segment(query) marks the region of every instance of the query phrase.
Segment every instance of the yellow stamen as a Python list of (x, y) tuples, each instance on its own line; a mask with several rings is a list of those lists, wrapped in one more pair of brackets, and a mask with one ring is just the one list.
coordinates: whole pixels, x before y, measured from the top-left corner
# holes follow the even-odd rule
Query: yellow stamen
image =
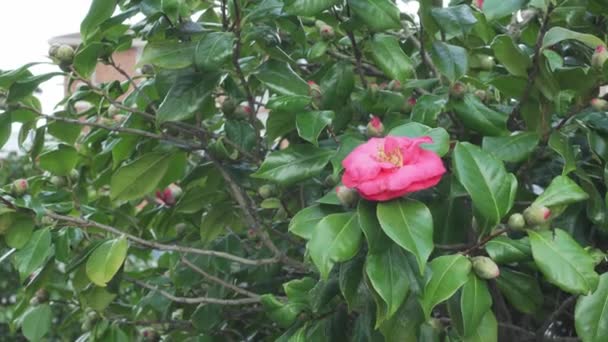
[(379, 161), (386, 162), (390, 163), (396, 166), (401, 167), (403, 166), (403, 156), (401, 150), (398, 148), (393, 149), (393, 150), (387, 153), (385, 152), (384, 148), (385, 147), (381, 145), (379, 146), (378, 147), (378, 152), (377, 156)]

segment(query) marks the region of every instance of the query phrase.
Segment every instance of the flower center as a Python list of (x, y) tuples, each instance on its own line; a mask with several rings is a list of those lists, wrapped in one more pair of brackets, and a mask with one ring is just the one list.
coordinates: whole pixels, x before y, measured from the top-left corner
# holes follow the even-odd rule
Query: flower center
[(384, 146), (379, 146), (378, 148), (378, 152), (377, 157), (379, 161), (386, 162), (390, 163), (398, 167), (402, 167), (403, 165), (403, 156), (401, 150), (398, 148), (393, 148), (392, 150), (388, 151), (385, 150)]

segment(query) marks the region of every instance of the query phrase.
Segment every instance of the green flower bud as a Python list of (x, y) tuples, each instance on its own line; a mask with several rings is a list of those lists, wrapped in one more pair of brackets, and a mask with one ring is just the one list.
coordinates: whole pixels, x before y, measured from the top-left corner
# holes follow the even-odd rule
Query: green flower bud
[(453, 98), (458, 99), (459, 99), (463, 98), (464, 94), (465, 94), (467, 89), (466, 85), (461, 82), (457, 81), (450, 88), (450, 94)]
[(523, 215), (519, 213), (515, 213), (510, 216), (508, 220), (508, 227), (514, 230), (520, 230), (525, 228), (526, 223), (525, 219)]
[(345, 186), (340, 186), (336, 187), (336, 193), (340, 203), (346, 207), (350, 207), (354, 206), (356, 202), (357, 202), (359, 197), (357, 192), (355, 189), (349, 188)]
[(591, 104), (592, 108), (598, 111), (604, 111), (608, 110), (608, 101), (605, 100), (600, 98), (593, 98), (590, 102), (590, 106)]
[(51, 56), (57, 59), (60, 63), (67, 64), (71, 64), (73, 60), (75, 53), (74, 49), (71, 46), (63, 44), (65, 45), (60, 45), (55, 51), (54, 49), (55, 54)]
[(493, 57), (486, 55), (479, 55), (479, 64), (481, 69), (486, 70), (488, 71), (493, 69), (494, 68), (496, 64)]
[(402, 87), (401, 82), (397, 80), (393, 80), (389, 82), (387, 86), (387, 89), (391, 91), (395, 91), (397, 92), (401, 91)]
[(276, 195), (277, 190), (275, 185), (271, 184), (266, 184), (259, 187), (258, 192), (258, 193), (261, 197), (265, 199), (273, 196)]
[(12, 192), (17, 196), (21, 196), (27, 192), (28, 188), (28, 183), (26, 179), (18, 179), (13, 182), (12, 187)]
[(319, 27), (319, 33), (323, 40), (331, 40), (335, 37), (335, 33), (334, 29), (330, 26), (326, 24)]
[(608, 59), (608, 51), (606, 47), (602, 45), (599, 45), (595, 50), (593, 55), (592, 56), (591, 63), (593, 67), (599, 69), (603, 68), (603, 66)]
[(67, 183), (65, 177), (57, 176), (52, 176), (50, 180), (50, 183), (55, 186), (58, 187), (62, 187), (66, 185)]
[(222, 111), (227, 117), (231, 117), (234, 113), (238, 105), (236, 101), (232, 98), (228, 97), (224, 99), (224, 100), (221, 107)]
[(534, 204), (529, 207), (525, 209), (523, 215), (528, 225), (533, 226), (541, 225), (545, 223), (549, 220), (551, 213), (550, 209), (544, 206), (534, 205)]
[(484, 256), (477, 256), (472, 258), (471, 257), (472, 266), (473, 270), (478, 277), (482, 279), (492, 279), (496, 278), (500, 275), (500, 271), (497, 265), (491, 258)]
[(488, 96), (487, 92), (485, 90), (479, 89), (474, 92), (474, 95), (479, 98), (480, 101), (485, 102)]

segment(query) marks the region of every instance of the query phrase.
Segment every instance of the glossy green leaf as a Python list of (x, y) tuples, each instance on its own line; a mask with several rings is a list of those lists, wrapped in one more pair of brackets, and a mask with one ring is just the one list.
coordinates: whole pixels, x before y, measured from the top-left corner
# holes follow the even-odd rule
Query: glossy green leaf
[(0, 149), (7, 143), (11, 135), (12, 127), (12, 123), (11, 116), (7, 114), (3, 114), (1, 115), (0, 116)]
[(288, 231), (307, 240), (310, 239), (317, 223), (325, 217), (336, 212), (332, 207), (316, 204), (299, 211), (290, 221)]
[(444, 156), (449, 150), (449, 142), (450, 138), (449, 135), (445, 129), (440, 127), (436, 128), (432, 128), (416, 122), (412, 122), (404, 125), (398, 126), (390, 130), (389, 135), (398, 136), (402, 136), (414, 138), (427, 136), (432, 138), (433, 142), (428, 144), (420, 144), (421, 148), (433, 151), (440, 156)]
[(420, 273), (424, 272), (425, 264), (433, 249), (433, 219), (430, 210), (423, 203), (412, 200), (400, 199), (387, 202), (382, 202), (377, 205), (377, 216), (381, 226), (386, 235), (400, 246), (414, 255), (418, 262)]
[(53, 73), (48, 73), (26, 77), (18, 80), (11, 85), (9, 91), (6, 102), (11, 103), (15, 103), (23, 100), (34, 93), (39, 87), (43, 83), (57, 76), (63, 76), (64, 74), (60, 72), (51, 72)]
[(450, 298), (462, 286), (466, 283), (469, 278), (469, 274), (471, 270), (471, 262), (465, 257), (459, 254), (441, 256), (434, 259), (429, 263), (429, 268), (431, 272), (431, 276), (425, 285), (420, 301), (426, 318), (430, 316), (434, 307), (438, 304)]
[(537, 146), (539, 141), (539, 138), (537, 134), (533, 132), (521, 132), (510, 136), (500, 137), (483, 137), (482, 149), (491, 153), (499, 159), (508, 162), (521, 162), (527, 159)]
[(43, 304), (29, 309), (24, 315), (21, 322), (21, 328), (24, 336), (30, 341), (41, 341), (45, 335), (51, 331), (52, 319), (53, 317), (51, 307), (47, 304)]
[(360, 226), (367, 240), (368, 248), (370, 253), (378, 254), (386, 250), (386, 247), (391, 244), (389, 239), (384, 233), (376, 216), (376, 204), (373, 202), (360, 200), (358, 204), (357, 211)]
[(564, 162), (564, 166), (562, 174), (564, 176), (575, 170), (576, 170), (576, 161), (574, 152), (571, 145), (568, 140), (566, 136), (559, 132), (555, 132), (550, 136), (548, 144), (551, 148), (561, 156)]
[(351, 259), (357, 252), (360, 246), (361, 240), (361, 230), (358, 223), (357, 215), (353, 213), (344, 213), (342, 214), (331, 214), (322, 219), (315, 227), (308, 245), (308, 250), (315, 265), (319, 269), (322, 279), (327, 279), (331, 270), (335, 263), (345, 261)]
[(320, 83), (322, 98), (322, 108), (334, 108), (338, 109), (342, 107), (350, 97), (351, 93), (354, 88), (355, 82), (353, 67), (351, 63), (340, 62), (333, 65), (325, 74)]
[(339, 284), (340, 290), (349, 307), (352, 310), (357, 304), (360, 298), (358, 295), (358, 291), (360, 287), (364, 272), (363, 268), (364, 266), (364, 258), (354, 258), (344, 263), (340, 266), (339, 279)]
[(22, 280), (26, 279), (29, 275), (44, 264), (48, 257), (52, 254), (53, 250), (51, 244), (51, 234), (49, 229), (42, 229), (33, 233), (27, 244), (24, 247), (14, 254), (14, 262), (19, 272), (20, 277)]
[(434, 41), (430, 49), (431, 58), (441, 73), (451, 81), (455, 81), (465, 74), (468, 70), (469, 66), (467, 52), (465, 49), (459, 46), (447, 44), (439, 41)]
[(543, 38), (542, 47), (546, 48), (565, 40), (576, 40), (587, 45), (592, 48), (595, 48), (599, 45), (604, 45), (604, 42), (599, 38), (593, 35), (572, 31), (562, 27), (553, 27), (547, 32)]
[(370, 52), (374, 60), (383, 72), (391, 78), (399, 81), (403, 83), (413, 74), (413, 64), (410, 58), (402, 50), (396, 37), (384, 34), (376, 34), (369, 44)]
[(458, 6), (440, 7), (435, 7), (431, 9), (431, 14), (437, 23), (441, 28), (442, 32), (446, 35), (446, 39), (450, 39), (456, 37), (461, 37), (467, 35), (472, 29), (477, 22), (477, 20), (473, 14), (470, 6), (464, 5), (456, 5)]
[(85, 42), (98, 30), (100, 26), (103, 22), (111, 17), (114, 11), (117, 4), (117, 0), (93, 0), (86, 16), (82, 22), (80, 26), (80, 32), (82, 37)]
[(284, 9), (287, 13), (294, 15), (303, 16), (314, 16), (320, 12), (325, 10), (334, 5), (338, 4), (340, 2), (337, 0), (295, 0), (291, 1), (286, 1), (286, 5)]
[(88, 258), (86, 265), (86, 273), (89, 279), (96, 285), (103, 287), (111, 280), (121, 267), (127, 256), (128, 242), (125, 236), (110, 240), (105, 242), (96, 248)]
[(455, 101), (452, 105), (455, 112), (465, 126), (478, 132), (488, 136), (492, 136), (503, 135), (507, 132), (506, 127), (507, 115), (494, 110), (488, 107), (480, 101), (477, 97), (472, 94), (466, 94), (463, 100)]
[(88, 44), (82, 48), (78, 49), (75, 55), (73, 65), (80, 75), (84, 77), (90, 77), (95, 70), (97, 66), (99, 57), (105, 52), (107, 45), (97, 42), (92, 43)]
[(179, 77), (170, 89), (165, 98), (158, 108), (157, 117), (157, 123), (160, 124), (170, 121), (179, 121), (192, 118), (196, 112), (201, 110), (201, 108), (209, 99), (219, 80), (219, 74), (209, 72), (205, 73), (193, 73)]
[(536, 264), (546, 279), (551, 283), (557, 286), (564, 291), (574, 294), (587, 294), (595, 290), (599, 281), (599, 277), (594, 269), (595, 265), (592, 257), (566, 232), (560, 229), (556, 229), (553, 231), (536, 231), (528, 230), (533, 257)]
[(505, 236), (498, 236), (488, 242), (485, 246), (486, 251), (492, 260), (499, 264), (508, 264), (516, 262), (528, 261), (532, 259), (531, 249), (528, 238), (525, 237), (520, 239), (515, 240)]
[(194, 53), (197, 42), (158, 41), (160, 42), (151, 42), (146, 45), (138, 62), (139, 67), (148, 64), (152, 64), (152, 65), (167, 69), (179, 69), (187, 67), (193, 64), (194, 60)]
[(412, 109), (411, 120), (419, 123), (433, 127), (436, 126), (438, 115), (443, 111), (447, 101), (444, 97), (439, 96), (430, 94), (425, 94), (417, 99), (416, 103)]
[(513, 0), (509, 1), (495, 0), (484, 0), (482, 8), (483, 12), (488, 20), (493, 20), (502, 18), (506, 16), (510, 16), (518, 10), (522, 8), (526, 1), (524, 0)]
[(470, 273), (467, 281), (462, 288), (460, 305), (461, 309), (464, 336), (470, 336), (475, 334), (479, 327), (486, 313), (491, 309), (492, 303), (492, 299), (487, 285), (485, 281), (478, 278), (474, 273)]
[(233, 49), (234, 35), (232, 32), (213, 32), (204, 36), (198, 43), (194, 52), (194, 62), (197, 68), (204, 70), (216, 71), (220, 68), (231, 58)]
[(303, 95), (283, 95), (281, 96), (276, 96), (269, 99), (265, 107), (271, 110), (282, 111), (299, 111), (303, 110), (310, 105), (311, 101), (311, 97)]
[(308, 95), (308, 85), (300, 76), (295, 73), (291, 67), (287, 64), (271, 60), (265, 63), (261, 66), (256, 74), (257, 79), (259, 80), (272, 90), (277, 93), (285, 95)]
[(469, 336), (463, 339), (463, 342), (498, 342), (498, 325), (494, 314), (490, 309), (484, 316), (476, 332)]
[(318, 146), (318, 138), (322, 131), (329, 125), (330, 125), (335, 115), (333, 111), (311, 111), (297, 114), (296, 117), (296, 126), (299, 136), (303, 139), (317, 146)]
[(255, 146), (256, 140), (256, 133), (254, 128), (249, 123), (244, 121), (239, 121), (229, 120), (225, 122), (224, 129), (228, 138), (242, 149), (246, 151), (250, 151)]
[(373, 31), (382, 31), (388, 29), (393, 29), (400, 28), (401, 26), (399, 14), (399, 10), (394, 3), (389, 0), (348, 0), (348, 4), (355, 15), (368, 26), (369, 29)]
[(260, 168), (251, 176), (257, 178), (267, 179), (283, 185), (289, 185), (318, 175), (328, 162), (335, 151), (317, 148), (310, 145), (292, 145), (288, 148), (280, 151), (274, 152), (267, 156)]
[(599, 342), (608, 340), (608, 310), (605, 309), (608, 307), (608, 273), (605, 273), (600, 276), (597, 289), (591, 294), (579, 297), (574, 311), (576, 332), (581, 339), (586, 342)]
[(453, 157), (453, 168), (459, 181), (464, 187), (472, 198), (475, 207), (489, 222), (491, 226), (499, 222), (508, 213), (512, 206), (514, 201), (517, 188), (517, 179), (511, 174), (507, 173), (502, 162), (492, 155), (482, 150), (476, 146), (466, 142), (457, 144), (454, 150)]
[(509, 303), (515, 308), (521, 312), (528, 314), (534, 314), (543, 305), (543, 293), (536, 278), (525, 273), (511, 270), (507, 268), (503, 268), (500, 275), (496, 280), (499, 289)]
[(121, 167), (112, 175), (111, 184), (111, 198), (118, 200), (130, 200), (138, 198), (147, 194), (155, 190), (158, 184), (162, 179), (167, 171), (171, 158), (171, 154), (159, 153), (154, 152), (145, 155)]
[(292, 131), (296, 130), (296, 118), (297, 112), (289, 110), (284, 111), (274, 110), (276, 111), (271, 111), (266, 122), (267, 136), (266, 134), (267, 139), (271, 142), (280, 137)]
[(588, 199), (589, 195), (577, 184), (567, 176), (558, 176), (552, 180), (552, 181), (542, 194), (534, 201), (535, 205), (551, 207), (571, 204)]
[(32, 217), (25, 215), (15, 215), (13, 222), (12, 222), (8, 231), (5, 236), (5, 241), (8, 246), (12, 248), (21, 249), (27, 244), (31, 237), (33, 231), (35, 227), (35, 223)]
[(529, 56), (525, 53), (517, 46), (515, 44), (512, 37), (508, 35), (500, 35), (495, 37), (491, 45), (492, 50), (494, 51), (494, 55), (507, 70), (511, 75), (522, 77), (527, 77), (529, 67), (531, 66), (532, 62)]
[(385, 337), (385, 341), (398, 342), (418, 342), (418, 333), (420, 325), (426, 320), (416, 296), (410, 295), (394, 316), (390, 319), (380, 322), (380, 330)]
[(80, 135), (82, 131), (82, 127), (81, 126), (63, 122), (56, 121), (51, 123), (47, 127), (47, 132), (54, 137), (68, 144), (72, 145)]
[(306, 309), (306, 305), (302, 303), (294, 302), (295, 303), (290, 302), (284, 303), (278, 300), (274, 295), (270, 294), (266, 294), (261, 297), (261, 302), (269, 318), (277, 323), (280, 327), (287, 327), (293, 323), (297, 317), (300, 312)]
[(387, 309), (386, 318), (388, 319), (394, 315), (406, 298), (409, 291), (409, 280), (406, 275), (408, 272), (408, 263), (403, 250), (393, 243), (389, 248), (385, 248), (382, 252), (375, 254), (372, 253), (368, 254), (366, 264), (366, 273), (374, 289), (387, 305)]
[(78, 152), (71, 146), (62, 144), (53, 150), (42, 154), (39, 157), (39, 166), (43, 169), (50, 172), (55, 175), (61, 175), (59, 176), (68, 175), (75, 167), (79, 160)]

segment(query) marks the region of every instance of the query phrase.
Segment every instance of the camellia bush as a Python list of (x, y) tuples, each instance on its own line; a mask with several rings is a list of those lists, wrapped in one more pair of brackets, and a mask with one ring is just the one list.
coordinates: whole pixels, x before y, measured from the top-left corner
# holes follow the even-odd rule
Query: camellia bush
[[(48, 54), (58, 71), (34, 76), (30, 64), (0, 73), (0, 142), (7, 142), (13, 123), (21, 123), (19, 138), (25, 161), (13, 156), (2, 163), (0, 204), (0, 339), (40, 341), (565, 341), (608, 342), (607, 204), (608, 106), (602, 86), (608, 78), (606, 41), (608, 6), (604, 0), (453, 0), (449, 4), (428, 0), (404, 4), (418, 12), (407, 15), (393, 0), (94, 0), (81, 26), (82, 43), (78, 47), (52, 46)], [(51, 112), (43, 111), (36, 91), (41, 82), (66, 78), (68, 94)], [(131, 47), (135, 41), (144, 41), (136, 75), (126, 71), (112, 56)], [(98, 84), (90, 79), (100, 62), (127, 79)]]

